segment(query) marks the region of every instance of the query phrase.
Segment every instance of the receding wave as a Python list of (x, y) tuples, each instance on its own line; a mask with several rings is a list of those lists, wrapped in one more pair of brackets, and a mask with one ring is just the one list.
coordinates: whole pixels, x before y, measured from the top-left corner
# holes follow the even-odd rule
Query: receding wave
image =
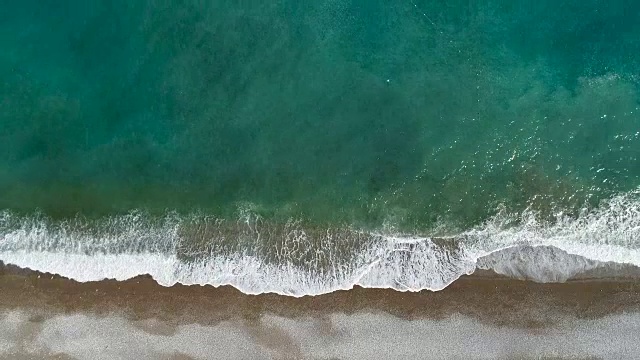
[(366, 231), (356, 229), (313, 226), (301, 221), (269, 222), (249, 211), (243, 211), (237, 220), (231, 221), (198, 214), (188, 216), (170, 213), (158, 218), (139, 211), (100, 219), (77, 218), (63, 221), (55, 221), (40, 215), (24, 216), (6, 212), (0, 213), (0, 261), (40, 271), (54, 273), (80, 281), (95, 281), (107, 278), (121, 280), (148, 273), (162, 285), (185, 284), (231, 285), (248, 294), (271, 292), (293, 296), (315, 295), (358, 286), (396, 289), (400, 291), (441, 290), (463, 275), (481, 269), (516, 278), (544, 282), (562, 282), (566, 280), (605, 277), (637, 277), (640, 273), (640, 194), (640, 190), (613, 197), (596, 209), (584, 210), (578, 217), (558, 213), (553, 221), (542, 221), (532, 212), (509, 214), (501, 212), (480, 226), (461, 232), (435, 236), (397, 234), (390, 230)]

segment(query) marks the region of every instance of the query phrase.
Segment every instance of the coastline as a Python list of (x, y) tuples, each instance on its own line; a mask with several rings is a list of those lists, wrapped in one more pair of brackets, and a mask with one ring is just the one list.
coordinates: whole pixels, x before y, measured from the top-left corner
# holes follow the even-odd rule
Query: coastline
[(534, 327), (552, 325), (559, 314), (588, 319), (640, 310), (640, 281), (636, 279), (620, 279), (574, 280), (563, 283), (541, 283), (512, 279), (487, 271), (477, 271), (473, 274), (463, 276), (442, 291), (399, 292), (391, 289), (355, 288), (321, 295), (297, 298), (275, 294), (247, 295), (230, 286), (220, 287), (178, 284), (170, 287), (161, 286), (149, 276), (139, 276), (125, 281), (107, 280), (91, 282), (79, 282), (56, 275), (2, 264), (0, 268), (0, 311), (27, 309), (51, 315), (73, 312), (88, 312), (99, 314), (120, 313), (135, 319), (158, 317), (178, 323), (198, 323), (204, 325), (218, 321), (241, 318), (253, 319), (266, 313), (292, 318), (310, 315), (315, 316), (338, 312), (347, 314), (384, 312), (403, 319), (437, 319), (454, 313), (470, 316), (484, 322), (521, 327)]
[[(84, 283), (11, 265), (1, 265), (0, 273), (0, 323), (5, 330), (0, 332), (0, 358), (15, 358), (147, 358), (182, 359), (233, 358), (302, 359), (367, 358), (374, 356), (390, 356), (432, 358), (450, 357), (523, 359), (534, 358), (615, 358), (639, 353), (640, 347), (625, 334), (636, 334), (640, 323), (640, 281), (608, 279), (584, 280), (545, 284), (510, 279), (485, 270), (464, 276), (442, 291), (400, 292), (388, 289), (366, 289), (361, 287), (322, 295), (297, 298), (273, 294), (247, 295), (232, 287), (193, 286), (177, 285), (166, 287), (159, 285), (149, 276), (139, 276), (125, 281), (107, 280)], [(615, 328), (621, 326), (631, 327), (620, 337)], [(555, 348), (554, 344), (563, 339), (565, 347)]]

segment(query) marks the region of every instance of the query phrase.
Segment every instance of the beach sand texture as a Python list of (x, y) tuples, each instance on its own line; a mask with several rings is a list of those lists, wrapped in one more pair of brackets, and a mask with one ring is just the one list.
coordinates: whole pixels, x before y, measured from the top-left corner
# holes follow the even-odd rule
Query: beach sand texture
[(540, 358), (603, 359), (631, 358), (640, 351), (635, 335), (640, 328), (640, 282), (615, 280), (573, 281), (562, 284), (545, 284), (509, 279), (488, 273), (463, 277), (442, 292), (400, 292), (392, 290), (355, 288), (323, 295), (294, 298), (274, 294), (246, 295), (231, 287), (183, 286), (162, 287), (151, 278), (143, 276), (120, 282), (112, 280), (81, 283), (54, 275), (36, 272), (9, 265), (3, 266), (0, 277), (0, 353), (3, 358), (106, 359), (364, 359), (379, 358), (434, 359), (451, 358), (484, 359), (536, 359)]

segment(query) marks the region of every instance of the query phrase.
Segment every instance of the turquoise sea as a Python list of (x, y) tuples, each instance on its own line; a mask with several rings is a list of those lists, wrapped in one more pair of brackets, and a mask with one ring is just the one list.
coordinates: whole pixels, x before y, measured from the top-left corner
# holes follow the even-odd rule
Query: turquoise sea
[[(292, 295), (317, 294), (358, 285), (406, 290), (440, 290), (460, 276), (482, 266), (497, 269), (507, 263), (529, 269), (526, 276), (542, 281), (538, 274), (552, 272), (558, 282), (607, 263), (640, 265), (640, 3), (632, 0), (502, 1), (371, 0), (293, 1), (94, 1), (6, 0), (0, 11), (0, 232), (0, 260), (84, 280), (123, 278), (148, 273), (161, 283), (231, 284), (250, 294), (271, 291)], [(533, 271), (530, 262), (547, 266)]]

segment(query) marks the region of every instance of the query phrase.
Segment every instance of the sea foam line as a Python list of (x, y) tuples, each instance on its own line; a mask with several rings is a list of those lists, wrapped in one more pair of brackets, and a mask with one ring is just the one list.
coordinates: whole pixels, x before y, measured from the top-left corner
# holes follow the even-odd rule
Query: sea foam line
[[(49, 224), (45, 220), (36, 218), (19, 218), (6, 212), (0, 218), (0, 260), (22, 267), (58, 274), (79, 281), (95, 281), (106, 279), (123, 280), (148, 273), (161, 285), (169, 286), (179, 283), (187, 285), (231, 285), (248, 294), (256, 294), (269, 292), (292, 296), (316, 295), (333, 291), (350, 289), (354, 286), (395, 289), (400, 291), (441, 290), (463, 275), (472, 273), (478, 268), (487, 268), (506, 275), (538, 281), (564, 281), (582, 272), (603, 266), (608, 262), (640, 266), (640, 202), (635, 191), (611, 199), (595, 210), (573, 218), (559, 215), (554, 223), (540, 223), (533, 214), (520, 214), (521, 223), (515, 226), (505, 226), (511, 219), (508, 214), (499, 214), (481, 226), (445, 239), (428, 237), (373, 234), (365, 245), (346, 262), (304, 266), (295, 257), (305, 251), (307, 236), (302, 229), (287, 230), (285, 236), (290, 237), (279, 251), (279, 262), (266, 261), (255, 254), (239, 251), (220, 253), (213, 252), (186, 262), (178, 256), (180, 243), (180, 227), (185, 220), (173, 215), (161, 221), (150, 221), (138, 213), (106, 219), (97, 230)], [(316, 252), (328, 260), (333, 249), (318, 248)], [(320, 246), (331, 247), (332, 242), (322, 242)], [(256, 234), (250, 231), (242, 236)]]

